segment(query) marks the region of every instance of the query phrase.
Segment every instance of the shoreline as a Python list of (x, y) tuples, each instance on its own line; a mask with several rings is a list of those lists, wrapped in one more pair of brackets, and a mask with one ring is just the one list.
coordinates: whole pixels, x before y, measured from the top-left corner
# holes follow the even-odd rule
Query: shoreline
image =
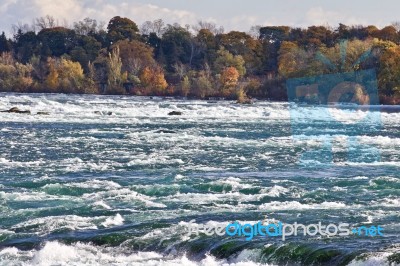
[[(167, 100), (170, 99), (178, 100), (195, 101), (203, 101), (208, 102), (213, 101), (217, 102), (220, 101), (233, 102), (238, 101), (234, 99), (230, 99), (222, 97), (212, 97), (200, 98), (192, 97), (176, 96), (144, 95), (122, 94), (121, 95), (117, 94), (90, 94), (68, 93), (58, 93), (36, 92), (0, 92), (0, 96), (3, 95), (10, 95), (14, 94), (19, 95), (60, 95), (71, 96), (69, 95), (76, 96), (101, 96), (112, 97), (110, 96), (119, 97), (127, 97), (148, 98), (152, 100), (155, 99)], [(250, 98), (255, 102), (270, 102), (289, 103), (293, 103), (298, 104), (304, 106), (336, 106), (331, 103), (325, 104), (312, 104), (306, 103), (290, 102), (286, 100), (274, 100), (263, 98)], [(373, 106), (380, 106), (382, 107), (389, 106), (387, 107), (394, 106), (394, 107), (399, 106), (400, 108), (400, 103), (398, 104), (390, 104), (368, 105), (359, 105), (355, 104), (355, 106), (366, 106), (364, 107)], [(250, 104), (246, 103), (243, 105), (252, 105)], [(342, 105), (346, 105), (349, 103), (345, 103)], [(348, 108), (352, 109), (350, 106)]]

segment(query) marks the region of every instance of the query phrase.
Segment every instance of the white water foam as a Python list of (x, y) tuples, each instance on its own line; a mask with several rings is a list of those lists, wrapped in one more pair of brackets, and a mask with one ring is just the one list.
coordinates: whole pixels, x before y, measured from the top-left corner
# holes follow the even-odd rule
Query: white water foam
[(118, 250), (118, 248), (102, 248), (87, 244), (78, 243), (73, 245), (67, 245), (57, 242), (47, 242), (42, 249), (35, 251), (22, 251), (15, 248), (6, 248), (0, 252), (0, 260), (5, 265), (12, 266), (17, 265), (28, 266), (47, 266), (58, 265), (62, 266), (77, 265), (111, 265), (120, 266), (124, 265), (147, 266), (262, 266), (267, 266), (271, 264), (261, 264), (250, 261), (252, 258), (260, 256), (257, 251), (250, 251), (246, 250), (229, 260), (219, 260), (209, 255), (200, 261), (193, 261), (184, 256), (167, 256), (154, 252), (142, 252), (132, 253), (127, 250)]
[(345, 203), (337, 202), (323, 202), (319, 204), (303, 204), (297, 201), (287, 201), (283, 202), (273, 201), (274, 202), (265, 203), (259, 206), (260, 211), (261, 210), (265, 209), (266, 210), (297, 210), (318, 209), (343, 209), (348, 207)]

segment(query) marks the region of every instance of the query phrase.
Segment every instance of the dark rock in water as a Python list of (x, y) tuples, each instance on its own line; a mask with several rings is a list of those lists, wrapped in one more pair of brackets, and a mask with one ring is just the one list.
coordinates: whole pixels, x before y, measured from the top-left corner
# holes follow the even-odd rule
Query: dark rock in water
[(176, 115), (182, 115), (182, 112), (177, 111), (173, 111), (167, 114), (171, 116)]
[(174, 134), (177, 133), (177, 132), (170, 130), (159, 130), (154, 133), (170, 134)]
[(50, 115), (50, 113), (48, 112), (37, 112), (37, 115)]
[(15, 107), (13, 107), (7, 111), (11, 113), (12, 112), (18, 113), (19, 112), (20, 112), (19, 108)]
[(110, 116), (114, 114), (110, 111), (108, 112), (94, 111), (95, 114), (100, 115), (106, 115)]
[(25, 114), (29, 114), (32, 112), (29, 110), (20, 110), (20, 109), (16, 107), (12, 107), (12, 108), (8, 110), (2, 111), (0, 112), (13, 113)]
[(15, 113), (26, 114), (31, 114), (31, 111), (29, 110), (24, 110), (22, 111), (21, 111)]

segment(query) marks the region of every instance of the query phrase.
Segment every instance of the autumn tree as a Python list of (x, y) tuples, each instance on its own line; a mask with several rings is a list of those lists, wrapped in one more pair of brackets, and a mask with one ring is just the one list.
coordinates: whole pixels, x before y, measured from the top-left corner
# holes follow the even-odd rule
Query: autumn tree
[(279, 52), (278, 63), (278, 68), (279, 74), (286, 78), (300, 76), (305, 67), (307, 62), (306, 58), (305, 51), (298, 47), (297, 43), (292, 42), (284, 41), (281, 45)]
[(32, 72), (32, 66), (29, 64), (22, 64), (15, 61), (10, 53), (2, 53), (0, 57), (0, 91), (28, 92), (31, 88), (33, 81), (31, 76)]
[(49, 72), (46, 78), (45, 83), (45, 89), (51, 92), (76, 93), (85, 93), (85, 78), (82, 67), (78, 62), (74, 62), (70, 60), (63, 58), (59, 59), (55, 58), (48, 58), (48, 68)]
[(130, 41), (124, 40), (116, 43), (111, 47), (119, 47), (120, 54), (124, 55), (121, 57), (122, 65), (122, 71), (125, 72), (125, 71), (134, 76), (137, 77), (142, 69), (146, 67), (153, 67), (156, 63), (153, 56), (153, 49), (149, 46), (143, 43), (136, 40)]
[[(224, 33), (223, 29), (210, 22), (201, 21), (191, 29), (189, 25), (170, 24), (166, 25), (162, 20), (146, 21), (139, 32), (138, 26), (130, 18), (116, 17), (112, 18), (105, 29), (103, 24), (89, 18), (77, 22), (70, 26), (60, 24), (58, 19), (50, 16), (35, 19), (32, 25), (18, 23), (13, 26), (13, 37), (9, 40), (4, 33), (0, 35), (0, 52), (10, 52), (0, 59), (1, 76), (0, 81), (2, 90), (89, 93), (96, 93), (99, 87), (102, 93), (126, 94), (125, 87), (133, 85), (148, 94), (157, 94), (172, 95), (176, 93), (203, 98), (209, 96), (215, 96), (224, 94), (230, 96), (239, 88), (244, 88), (236, 94), (240, 99), (246, 95), (279, 100), (284, 100), (286, 96), (285, 81), (290, 78), (373, 69), (377, 70), (380, 94), (391, 99), (399, 97), (398, 48), (400, 42), (399, 23), (383, 27), (339, 24), (336, 28), (325, 26), (310, 26), (306, 28), (293, 28), (286, 26), (254, 26), (250, 33), (235, 31)], [(237, 79), (233, 68), (239, 73)]]
[[(333, 45), (335, 40), (334, 33), (329, 28), (322, 26), (310, 26), (305, 32), (305, 38), (303, 39), (294, 38), (293, 41), (299, 41), (304, 45), (310, 48), (317, 48), (321, 46), (322, 45), (328, 46), (332, 46)], [(292, 31), (290, 34), (292, 35)]]
[(369, 40), (365, 41), (361, 41), (356, 39), (357, 40), (348, 41), (337, 43), (334, 47), (328, 48), (320, 48), (320, 55), (319, 60), (324, 62), (325, 73), (348, 72), (358, 70), (362, 67), (362, 65), (365, 61), (369, 59), (369, 54), (373, 46), (373, 42)]
[(141, 83), (145, 88), (147, 93), (148, 92), (153, 93), (159, 95), (163, 94), (164, 90), (168, 87), (168, 83), (165, 79), (163, 70), (159, 67), (155, 67), (151, 68), (149, 67), (145, 67), (142, 71), (140, 75), (140, 79)]
[(399, 36), (398, 32), (394, 26), (387, 26), (383, 28), (378, 32), (377, 37), (382, 40), (389, 41), (391, 41), (397, 43), (399, 42)]
[(388, 96), (395, 96), (400, 98), (400, 46), (394, 46), (384, 50), (380, 58), (380, 69), (378, 77), (379, 87), (381, 93)]
[(84, 79), (84, 75), (83, 70), (79, 62), (75, 62), (62, 58), (59, 63), (57, 68), (60, 87), (63, 92), (76, 93), (84, 93), (85, 88), (83, 86)]
[(221, 74), (221, 81), (224, 87), (231, 87), (236, 86), (239, 78), (239, 71), (234, 67), (228, 67), (224, 69)]
[(231, 53), (223, 48), (221, 48), (218, 52), (218, 56), (215, 61), (214, 66), (216, 72), (220, 73), (227, 68), (231, 67), (235, 68), (238, 72), (240, 76), (244, 76), (246, 73), (245, 62), (242, 56), (241, 55), (237, 55), (235, 56)]
[(246, 33), (237, 31), (232, 31), (226, 34), (222, 34), (218, 35), (218, 41), (221, 46), (234, 55), (241, 55), (244, 61), (247, 72), (253, 73), (257, 73), (261, 65), (262, 46), (260, 41), (251, 37), (251, 36)]
[(59, 87), (59, 78), (58, 80), (59, 75), (58, 73), (56, 64), (57, 64), (56, 60), (49, 58), (48, 61), (48, 65), (49, 73), (46, 78), (45, 83), (44, 81), (45, 90), (49, 92), (56, 92)]

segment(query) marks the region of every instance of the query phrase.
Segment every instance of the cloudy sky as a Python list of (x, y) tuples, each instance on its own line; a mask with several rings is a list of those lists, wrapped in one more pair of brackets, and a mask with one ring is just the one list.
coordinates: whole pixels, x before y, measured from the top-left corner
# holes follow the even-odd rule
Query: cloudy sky
[(382, 27), (396, 21), (400, 21), (400, 2), (396, 0), (337, 0), (333, 1), (311, 0), (129, 0), (23, 0), (0, 0), (0, 30), (10, 34), (11, 24), (24, 23), (31, 23), (34, 18), (47, 15), (51, 15), (61, 20), (71, 22), (81, 20), (86, 17), (94, 18), (100, 21), (108, 22), (110, 18), (116, 15), (129, 17), (140, 25), (143, 21), (161, 18), (168, 23), (193, 24), (200, 20), (210, 21), (223, 26), (227, 30), (236, 29), (246, 31), (253, 25), (280, 25), (301, 26), (329, 24), (335, 26), (340, 22), (347, 24), (374, 24)]

